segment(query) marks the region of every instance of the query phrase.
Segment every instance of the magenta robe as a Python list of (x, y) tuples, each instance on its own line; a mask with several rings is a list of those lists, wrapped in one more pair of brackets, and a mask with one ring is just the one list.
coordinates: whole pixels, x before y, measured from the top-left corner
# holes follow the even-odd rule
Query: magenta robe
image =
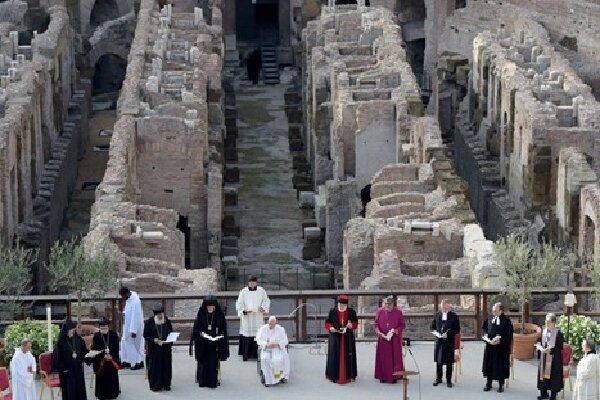
[(397, 333), (389, 341), (382, 337), (378, 337), (375, 361), (375, 378), (390, 383), (396, 382), (400, 378), (392, 376), (394, 372), (399, 372), (404, 371), (402, 352), (402, 332), (405, 326), (405, 323), (402, 311), (394, 307), (393, 311), (388, 311), (382, 306), (377, 312), (375, 318), (375, 333), (387, 334), (392, 329), (396, 329)]

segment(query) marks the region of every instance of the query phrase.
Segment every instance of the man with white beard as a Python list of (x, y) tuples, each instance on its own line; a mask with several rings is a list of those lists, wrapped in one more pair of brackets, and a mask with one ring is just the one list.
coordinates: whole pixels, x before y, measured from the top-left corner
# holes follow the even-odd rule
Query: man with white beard
[(263, 373), (265, 386), (271, 386), (280, 383), (286, 383), (289, 378), (290, 368), (290, 362), (286, 347), (288, 343), (288, 339), (284, 328), (277, 324), (276, 316), (271, 316), (266, 324), (261, 327), (256, 337), (256, 341), (261, 350), (261, 354), (260, 358), (261, 364), (261, 369)]
[(243, 356), (243, 361), (250, 359), (256, 359), (258, 347), (255, 339), (259, 329), (264, 323), (264, 318), (263, 313), (269, 313), (270, 301), (264, 289), (257, 285), (257, 276), (250, 276), (248, 282), (248, 286), (240, 291), (236, 304), (236, 308), (240, 321), (240, 335), (239, 350), (238, 354)]
[(35, 359), (31, 353), (31, 341), (28, 339), (24, 339), (21, 343), (21, 347), (16, 349), (13, 357), (10, 363), (10, 369), (12, 377), (13, 400), (37, 400), (35, 383), (36, 363)]
[(133, 371), (144, 367), (143, 361), (144, 353), (144, 340), (143, 336), (144, 324), (143, 312), (140, 299), (136, 292), (131, 291), (125, 286), (119, 290), (120, 295), (126, 302), (123, 314), (124, 319), (123, 328), (123, 332), (121, 340), (121, 363), (122, 367), (130, 367)]

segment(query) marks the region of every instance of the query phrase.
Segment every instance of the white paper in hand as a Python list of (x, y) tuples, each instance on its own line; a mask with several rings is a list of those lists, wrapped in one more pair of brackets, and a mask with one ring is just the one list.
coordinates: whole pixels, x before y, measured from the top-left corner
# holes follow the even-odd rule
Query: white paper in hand
[(545, 350), (541, 345), (540, 343), (536, 343), (536, 350), (544, 352)]
[(85, 358), (93, 358), (95, 357), (103, 351), (91, 350), (85, 355)]
[(437, 338), (442, 338), (442, 336), (439, 332), (435, 331), (432, 331), (433, 336), (435, 336)]
[(492, 340), (486, 335), (487, 336), (483, 336), (482, 339), (484, 341), (491, 344), (492, 342)]
[(179, 332), (171, 332), (163, 342), (164, 343), (172, 343), (176, 342), (180, 334)]

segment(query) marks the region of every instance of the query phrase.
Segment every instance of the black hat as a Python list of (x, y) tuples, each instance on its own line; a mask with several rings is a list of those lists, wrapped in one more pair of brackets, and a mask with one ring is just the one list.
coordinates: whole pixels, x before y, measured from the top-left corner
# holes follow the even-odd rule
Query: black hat
[(204, 299), (203, 304), (205, 304), (207, 306), (212, 305), (216, 305), (217, 303), (217, 298), (213, 295), (209, 295)]
[(66, 319), (63, 323), (63, 329), (64, 329), (68, 330), (73, 329), (77, 327), (77, 324), (73, 321), (70, 319)]
[(164, 308), (163, 308), (162, 304), (159, 303), (153, 306), (153, 311), (154, 315), (156, 315), (164, 312)]
[(101, 326), (108, 326), (110, 323), (109, 319), (104, 316), (102, 316), (98, 321), (98, 325)]

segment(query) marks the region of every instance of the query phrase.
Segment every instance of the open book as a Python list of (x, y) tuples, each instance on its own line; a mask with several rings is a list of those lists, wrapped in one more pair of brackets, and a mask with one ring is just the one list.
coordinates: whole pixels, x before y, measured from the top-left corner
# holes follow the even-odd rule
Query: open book
[(442, 338), (442, 334), (441, 334), (437, 331), (432, 331), (431, 333), (437, 338)]
[(492, 343), (492, 341), (487, 335), (483, 335), (485, 336), (482, 336), (482, 340), (490, 344)]
[(393, 330), (389, 330), (387, 334), (383, 336), (387, 341), (391, 341), (391, 340), (394, 335), (394, 331)]
[(538, 342), (535, 346), (536, 350), (543, 352), (547, 350)]
[(99, 354), (104, 352), (105, 351), (91, 350), (85, 355), (85, 358), (93, 358), (97, 356)]
[(214, 342), (219, 340), (223, 338), (225, 337), (223, 335), (219, 335), (214, 337), (207, 334), (204, 334), (203, 336), (204, 338)]
[(180, 334), (179, 332), (171, 332), (163, 342), (164, 343), (172, 343), (176, 342)]

